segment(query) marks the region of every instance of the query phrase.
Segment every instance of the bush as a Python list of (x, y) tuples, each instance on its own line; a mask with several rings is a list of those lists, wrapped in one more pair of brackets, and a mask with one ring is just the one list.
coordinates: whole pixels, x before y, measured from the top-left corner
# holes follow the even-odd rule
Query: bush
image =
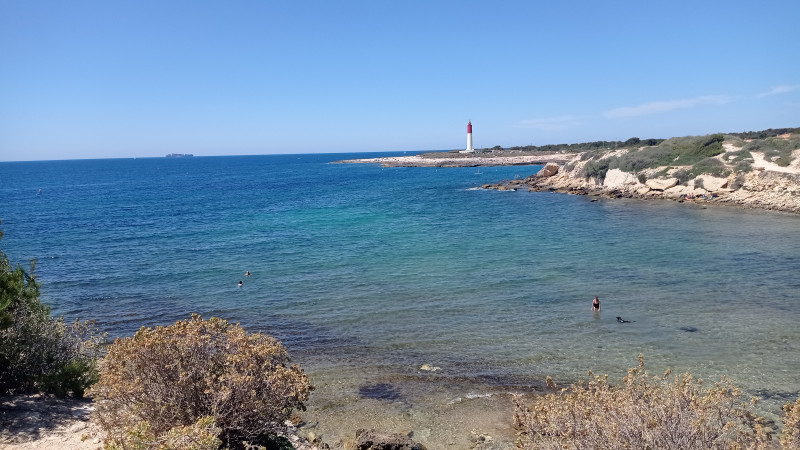
[[(606, 448), (659, 449), (663, 448), (690, 449), (757, 448), (767, 446), (772, 441), (771, 432), (750, 412), (748, 403), (739, 403), (740, 391), (724, 377), (707, 390), (702, 387), (702, 380), (694, 380), (689, 373), (669, 381), (669, 371), (662, 377), (649, 378), (640, 356), (638, 368), (630, 368), (620, 387), (611, 387), (606, 377), (595, 376), (586, 386), (580, 385), (537, 397), (530, 406), (524, 404), (520, 396), (515, 396), (515, 425), (522, 430), (518, 444), (523, 448), (559, 449)], [(548, 379), (548, 384), (555, 389), (555, 385)]]
[(607, 173), (609, 169), (609, 159), (602, 159), (600, 160), (591, 160), (586, 163), (583, 168), (582, 171), (583, 176), (587, 179), (593, 177), (601, 182), (604, 180)]
[(96, 381), (96, 360), (100, 356), (106, 335), (99, 333), (93, 322), (75, 322), (69, 325), (61, 318), (51, 318), (49, 307), (39, 301), (39, 285), (34, 276), (35, 261), (31, 262), (30, 268), (27, 272), (19, 266), (13, 267), (4, 253), (0, 250), (0, 395), (18, 393), (43, 392), (62, 397), (70, 395), (81, 398), (86, 388)]
[(743, 187), (744, 183), (746, 182), (746, 178), (744, 174), (742, 173), (738, 173), (732, 182), (729, 187), (734, 190), (737, 190)]
[(800, 448), (800, 397), (793, 403), (787, 403), (782, 409), (787, 413), (784, 417), (784, 428), (780, 440), (782, 446), (786, 449), (796, 449)]
[(194, 314), (191, 318), (166, 327), (142, 328), (131, 338), (116, 339), (101, 364), (100, 380), (89, 392), (97, 399), (96, 418), (108, 436), (108, 446), (120, 445), (126, 448), (133, 437), (142, 435), (135, 430), (146, 429), (147, 442), (159, 442), (176, 427), (191, 427), (204, 417), (211, 417), (219, 428), (223, 444), (232, 447), (241, 447), (243, 441), (263, 443), (280, 431), (294, 408), (303, 409), (312, 388), (300, 366), (288, 366), (289, 359), (286, 349), (272, 337), (260, 333), (248, 334), (240, 325), (231, 325), (219, 318), (204, 319)]

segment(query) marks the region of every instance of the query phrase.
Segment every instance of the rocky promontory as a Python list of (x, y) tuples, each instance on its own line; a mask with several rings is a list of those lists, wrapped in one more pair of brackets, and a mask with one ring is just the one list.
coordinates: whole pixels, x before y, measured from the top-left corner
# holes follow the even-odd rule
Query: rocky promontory
[[(664, 199), (708, 205), (732, 205), (796, 213), (800, 213), (800, 150), (794, 150), (794, 161), (788, 166), (780, 166), (764, 159), (763, 155), (752, 153), (753, 160), (749, 170), (735, 171), (724, 177), (702, 174), (684, 182), (672, 175), (681, 168), (655, 168), (635, 174), (618, 169), (609, 169), (603, 178), (585, 176), (584, 167), (588, 162), (583, 154), (578, 154), (565, 164), (550, 161), (538, 172), (524, 179), (508, 180), (481, 186), (486, 189), (542, 191), (616, 198)], [(735, 151), (731, 146), (726, 145), (726, 150)], [(605, 157), (610, 157), (617, 152), (611, 152)]]
[(800, 213), (800, 129), (770, 129), (765, 131), (647, 140), (632, 138), (624, 142), (599, 142), (506, 150), (485, 150), (474, 153), (446, 152), (431, 152), (418, 155), (337, 161), (337, 163), (376, 163), (388, 167), (462, 167), (528, 165), (545, 165), (542, 169), (528, 177), (483, 185), (483, 189), (545, 191), (616, 198), (666, 199), (684, 202), (737, 206)]

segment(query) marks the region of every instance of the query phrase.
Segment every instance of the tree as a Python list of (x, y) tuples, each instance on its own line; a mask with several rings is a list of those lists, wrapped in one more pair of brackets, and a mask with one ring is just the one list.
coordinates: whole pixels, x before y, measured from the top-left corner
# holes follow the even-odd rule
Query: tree
[(62, 318), (53, 318), (50, 314), (50, 308), (39, 300), (39, 284), (34, 276), (35, 261), (31, 261), (28, 272), (19, 266), (13, 267), (4, 251), (0, 250), (0, 394), (39, 391), (62, 396), (72, 395), (81, 398), (86, 388), (94, 382), (96, 373), (95, 362), (101, 351), (105, 335), (98, 333), (93, 322), (77, 322), (67, 325)]

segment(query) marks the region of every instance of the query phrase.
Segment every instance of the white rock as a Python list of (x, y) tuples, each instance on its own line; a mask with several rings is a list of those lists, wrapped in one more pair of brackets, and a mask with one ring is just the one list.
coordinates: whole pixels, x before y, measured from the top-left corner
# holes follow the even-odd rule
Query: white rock
[(683, 195), (693, 192), (693, 188), (690, 188), (686, 186), (682, 186), (678, 185), (679, 186), (674, 186), (665, 190), (664, 191), (664, 195), (670, 198), (678, 198)]
[(610, 169), (607, 173), (603, 183), (604, 186), (608, 188), (617, 188), (628, 185), (634, 185), (638, 183), (637, 177), (631, 173), (625, 172), (619, 169)]
[(559, 169), (559, 165), (555, 163), (549, 162), (535, 175), (542, 177), (550, 177), (558, 173)]
[(677, 178), (669, 178), (667, 179), (651, 179), (647, 180), (645, 184), (651, 188), (651, 189), (664, 191), (665, 190), (675, 186), (679, 183)]
[(697, 177), (697, 179), (702, 180), (703, 187), (707, 190), (712, 192), (717, 191), (728, 186), (728, 179), (724, 178), (714, 177), (706, 175), (702, 175)]

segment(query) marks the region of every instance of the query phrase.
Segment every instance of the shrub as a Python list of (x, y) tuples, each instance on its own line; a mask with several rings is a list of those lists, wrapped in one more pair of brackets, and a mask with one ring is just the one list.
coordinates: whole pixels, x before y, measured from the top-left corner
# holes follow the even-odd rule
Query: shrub
[[(613, 448), (658, 449), (662, 448), (689, 449), (753, 448), (764, 447), (771, 442), (771, 434), (750, 411), (748, 403), (739, 403), (740, 391), (724, 377), (707, 390), (702, 387), (702, 380), (695, 380), (688, 374), (669, 380), (669, 371), (662, 377), (649, 378), (640, 355), (639, 367), (630, 369), (618, 388), (608, 385), (607, 377), (595, 376), (586, 386), (576, 385), (558, 392), (538, 396), (530, 406), (524, 404), (520, 396), (515, 396), (515, 424), (521, 431), (518, 445), (524, 448), (556, 449)], [(548, 378), (548, 384), (554, 387)]]
[(782, 446), (786, 449), (796, 449), (800, 448), (800, 397), (793, 403), (788, 403), (782, 408), (785, 412), (784, 421), (784, 428), (780, 440)]
[(741, 188), (744, 184), (746, 180), (746, 178), (744, 174), (743, 173), (739, 173), (732, 182), (729, 187), (734, 190), (737, 190)]
[(593, 177), (602, 182), (604, 180), (608, 170), (609, 170), (609, 159), (602, 159), (600, 160), (591, 160), (587, 162), (584, 166), (582, 170), (583, 175), (585, 178), (589, 178)]
[(694, 178), (700, 175), (705, 174), (718, 177), (724, 177), (730, 174), (730, 169), (727, 168), (723, 162), (715, 158), (710, 157), (699, 161), (690, 168), (687, 174), (690, 178)]
[(221, 431), (212, 417), (204, 416), (190, 426), (175, 426), (159, 437), (155, 435), (149, 423), (145, 422), (140, 422), (126, 433), (126, 439), (124, 443), (118, 441), (110, 442), (105, 446), (107, 450), (145, 450), (155, 448), (162, 450), (214, 450), (219, 449), (222, 443), (218, 436)]
[(300, 366), (288, 366), (289, 358), (286, 349), (272, 337), (259, 333), (249, 334), (239, 325), (231, 325), (219, 318), (204, 319), (194, 314), (191, 318), (166, 327), (142, 328), (132, 337), (115, 340), (101, 364), (100, 381), (89, 391), (97, 400), (96, 419), (108, 435), (108, 444), (127, 446), (138, 429), (147, 429), (147, 440), (161, 441), (175, 427), (189, 427), (205, 416), (212, 417), (221, 431), (219, 436), (225, 446), (241, 447), (244, 440), (261, 444), (280, 431), (294, 408), (303, 409), (312, 388)]
[(0, 395), (8, 393), (25, 393), (41, 391), (62, 397), (70, 395), (81, 398), (86, 388), (96, 381), (96, 360), (100, 356), (106, 335), (99, 333), (93, 322), (76, 322), (67, 325), (62, 318), (53, 318), (50, 314), (50, 308), (39, 300), (39, 285), (34, 276), (35, 261), (31, 262), (30, 268), (27, 272), (19, 266), (13, 267), (4, 253), (0, 249)]

